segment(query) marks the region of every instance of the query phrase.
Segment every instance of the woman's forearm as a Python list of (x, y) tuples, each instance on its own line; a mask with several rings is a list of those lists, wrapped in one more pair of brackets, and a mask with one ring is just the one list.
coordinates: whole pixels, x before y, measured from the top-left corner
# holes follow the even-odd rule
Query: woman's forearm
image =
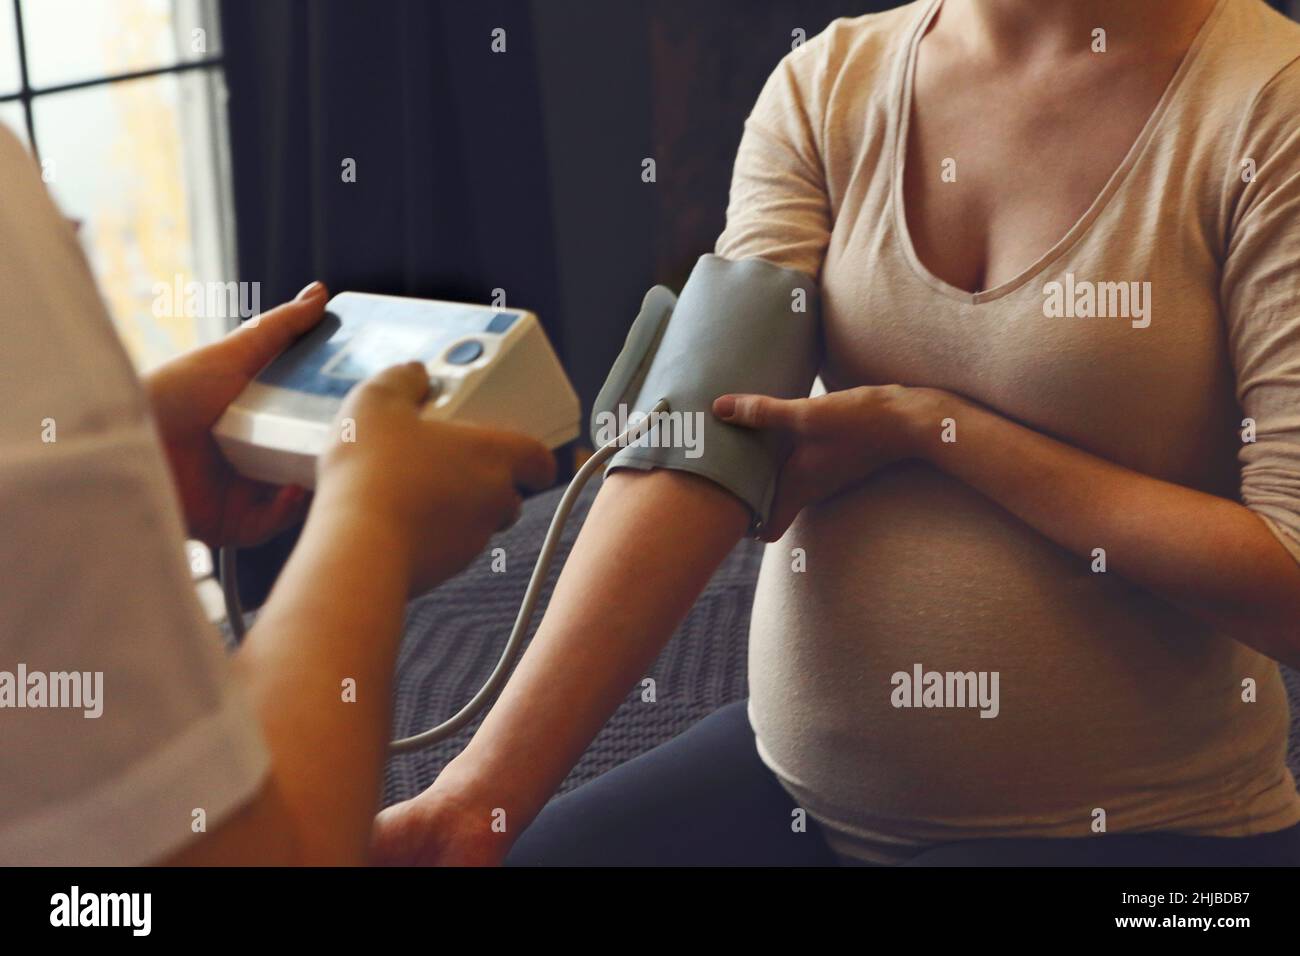
[(394, 658), (400, 636), (410, 574), (402, 541), (373, 518), (334, 502), (318, 500), (301, 538), (272, 593), (236, 657), (236, 665), (250, 688), (272, 757), (272, 789), (295, 831), (299, 862), (318, 863), (363, 862), (386, 752)]
[(564, 569), (539, 631), (492, 711), (465, 751), (446, 768), (435, 785), (480, 816), (487, 827), (494, 812), (504, 811), (506, 832), (516, 835), (533, 819), (637, 680), (641, 680), (721, 561), (746, 531), (748, 510), (727, 492), (705, 480), (678, 472), (658, 470), (646, 473), (619, 471), (609, 477), (595, 500)]
[[(919, 388), (907, 414), (916, 453), (922, 459), (984, 494), (1045, 536), (1089, 562), (1096, 548), (1104, 549), (1108, 569), (1178, 605), (1225, 626), (1235, 638), (1277, 659), (1293, 662), (1300, 658), (1300, 567), (1255, 513), (1238, 503), (1140, 474), (1038, 433), (982, 407), (947, 393)], [(955, 422), (956, 441), (942, 441), (944, 419)]]

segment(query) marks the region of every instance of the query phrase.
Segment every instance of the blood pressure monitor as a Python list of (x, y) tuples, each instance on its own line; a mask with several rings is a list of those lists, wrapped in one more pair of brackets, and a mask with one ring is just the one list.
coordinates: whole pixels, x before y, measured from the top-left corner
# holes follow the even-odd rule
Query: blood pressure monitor
[(314, 487), (316, 459), (342, 424), (335, 421), (343, 399), (356, 384), (389, 366), (411, 361), (423, 362), (432, 383), (422, 418), (494, 427), (524, 433), (555, 449), (579, 435), (580, 403), (536, 316), (528, 311), (439, 301), (347, 292), (332, 297), (320, 323), (269, 364), (231, 405), (213, 430), (223, 452), (240, 473), (263, 481)]

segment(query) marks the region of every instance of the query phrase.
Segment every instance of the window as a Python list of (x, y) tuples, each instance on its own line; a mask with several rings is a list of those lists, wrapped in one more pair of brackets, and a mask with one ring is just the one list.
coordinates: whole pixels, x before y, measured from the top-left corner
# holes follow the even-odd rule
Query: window
[(225, 124), (225, 90), (215, 0), (0, 0), (0, 119), (29, 144), (41, 165), (42, 177), (66, 215), (80, 223), (80, 236), (110, 312), (135, 363), (143, 369), (222, 333), (234, 323), (225, 315), (191, 307), (190, 283), (223, 284), (236, 274)]

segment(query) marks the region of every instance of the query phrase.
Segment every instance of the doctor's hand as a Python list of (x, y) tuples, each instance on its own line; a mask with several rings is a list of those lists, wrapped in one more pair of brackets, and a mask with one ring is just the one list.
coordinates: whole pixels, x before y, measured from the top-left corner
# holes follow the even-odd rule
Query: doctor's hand
[(177, 488), (190, 534), (211, 546), (247, 546), (260, 543), (304, 517), (310, 496), (303, 488), (274, 486), (240, 476), (224, 457), (210, 431), (225, 410), (267, 363), (321, 319), (328, 293), (324, 285), (314, 281), (293, 300), (261, 314), (213, 344), (190, 351), (162, 365), (144, 377), (144, 383)]
[(936, 390), (890, 386), (861, 386), (811, 398), (784, 400), (759, 395), (739, 394), (722, 395), (714, 401), (713, 413), (722, 421), (748, 428), (771, 430), (782, 436), (788, 454), (779, 474), (770, 520), (761, 533), (766, 542), (779, 539), (803, 508), (833, 496), (862, 481), (879, 468), (914, 455), (917, 422), (927, 421), (927, 403)]
[(360, 520), (404, 551), (411, 573), (410, 587), (413, 594), (426, 590), (465, 568), (482, 551), (492, 533), (512, 524), (522, 507), (521, 490), (541, 491), (555, 482), (555, 460), (543, 443), (519, 434), (468, 425), (422, 419), (420, 413), (429, 391), (428, 372), (419, 361), (391, 367), (351, 390), (340, 409), (331, 442), (318, 460), (315, 510)]

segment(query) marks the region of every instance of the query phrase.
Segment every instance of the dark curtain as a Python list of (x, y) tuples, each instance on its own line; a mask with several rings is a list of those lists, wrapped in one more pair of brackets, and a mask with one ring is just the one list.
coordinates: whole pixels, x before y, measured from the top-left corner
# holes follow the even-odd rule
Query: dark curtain
[[(311, 278), (322, 278), (333, 288), (487, 301), (495, 288), (505, 289), (508, 303), (534, 309), (545, 321), (558, 311), (555, 261), (548, 237), (552, 229), (532, 27), (526, 3), (402, 1), (374, 2), (286, 2), (282, 0), (226, 0), (222, 3), (240, 264), (243, 279), (261, 281), (263, 303), (290, 297)], [(505, 29), (506, 53), (491, 52), (492, 30)], [(356, 182), (343, 182), (342, 163), (355, 160)]]

